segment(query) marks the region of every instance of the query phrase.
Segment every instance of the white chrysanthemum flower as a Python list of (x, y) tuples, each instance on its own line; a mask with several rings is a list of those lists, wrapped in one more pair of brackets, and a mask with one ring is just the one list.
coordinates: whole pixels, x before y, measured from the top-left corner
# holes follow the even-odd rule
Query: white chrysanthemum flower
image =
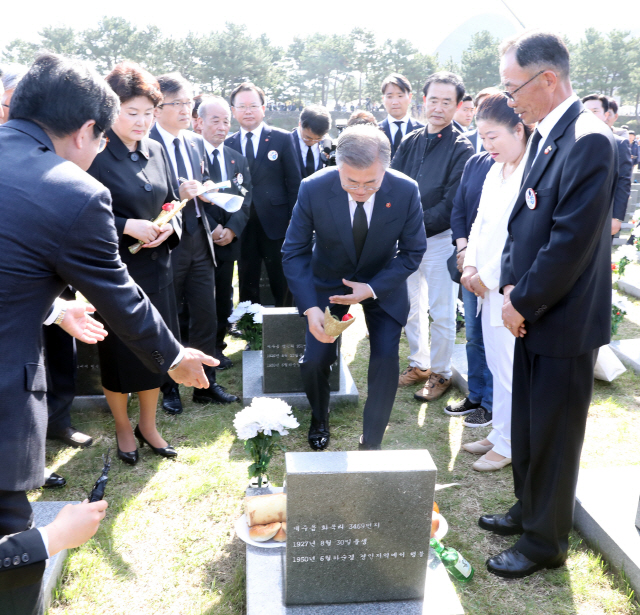
[(626, 244), (619, 247), (614, 256), (614, 257), (618, 263), (625, 256), (629, 261), (634, 262), (636, 259), (638, 251), (633, 245)]
[(257, 436), (260, 431), (269, 436), (275, 431), (282, 435), (288, 435), (288, 430), (299, 426), (297, 419), (291, 414), (291, 407), (282, 400), (262, 397), (263, 398), (254, 398), (251, 405), (238, 412), (234, 420), (234, 426), (240, 439), (246, 440)]

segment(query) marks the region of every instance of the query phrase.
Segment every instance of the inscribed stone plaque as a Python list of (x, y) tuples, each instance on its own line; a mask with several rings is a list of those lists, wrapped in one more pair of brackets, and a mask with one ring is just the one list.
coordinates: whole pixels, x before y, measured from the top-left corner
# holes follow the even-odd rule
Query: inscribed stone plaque
[[(264, 308), (263, 313), (263, 393), (289, 393), (304, 392), (300, 371), (299, 360), (304, 353), (306, 326), (306, 318), (300, 317), (296, 308)], [(329, 379), (331, 391), (338, 391), (340, 387), (339, 358), (332, 366), (331, 374)], [(340, 355), (340, 337), (338, 343), (338, 358)]]
[(322, 604), (417, 599), (423, 599), (428, 559), (431, 522), (436, 476), (436, 468), (427, 450), (411, 450), (406, 451), (333, 452), (313, 453), (286, 453), (287, 489), (287, 536), (285, 594), (285, 604)]
[(83, 343), (77, 343), (77, 361), (76, 396), (92, 396), (104, 394), (102, 387), (97, 345), (91, 345)]
[(271, 306), (275, 305), (275, 300), (271, 288), (269, 281), (268, 274), (264, 262), (263, 262), (261, 266), (261, 274), (259, 282), (259, 290), (260, 304), (263, 306)]

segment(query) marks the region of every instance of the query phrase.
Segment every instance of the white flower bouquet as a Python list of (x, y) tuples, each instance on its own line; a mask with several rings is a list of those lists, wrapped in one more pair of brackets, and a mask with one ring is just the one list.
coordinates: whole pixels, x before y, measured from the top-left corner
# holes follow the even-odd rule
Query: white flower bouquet
[(235, 323), (242, 336), (249, 344), (252, 350), (262, 350), (262, 326), (263, 318), (262, 313), (263, 307), (259, 304), (254, 304), (249, 301), (245, 301), (238, 304), (228, 319), (231, 324)]
[(280, 399), (261, 397), (253, 399), (250, 405), (237, 413), (233, 422), (239, 439), (245, 440), (245, 450), (250, 456), (253, 462), (248, 469), (249, 478), (257, 478), (257, 487), (261, 488), (263, 477), (268, 478), (268, 465), (276, 449), (285, 450), (280, 442), (281, 436), (287, 435), (289, 429), (297, 428), (299, 424), (296, 418), (292, 414), (291, 407)]
[(621, 278), (623, 276), (627, 265), (636, 261), (637, 250), (634, 246), (626, 244), (618, 248), (618, 249), (615, 253), (615, 263), (618, 267), (612, 267), (613, 272), (618, 274)]

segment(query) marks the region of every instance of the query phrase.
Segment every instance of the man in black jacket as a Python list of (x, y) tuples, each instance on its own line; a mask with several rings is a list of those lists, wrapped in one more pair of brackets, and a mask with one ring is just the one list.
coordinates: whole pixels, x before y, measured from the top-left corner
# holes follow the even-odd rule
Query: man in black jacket
[[(453, 202), (466, 162), (474, 153), (471, 143), (452, 126), (453, 117), (465, 91), (462, 81), (454, 73), (440, 72), (429, 76), (423, 89), (427, 126), (406, 136), (400, 145), (391, 163), (391, 168), (402, 172), (418, 182), (424, 215), (424, 223), (427, 236), (427, 250), (417, 271), (407, 278), (411, 308), (405, 331), (410, 346), (409, 367), (400, 375), (399, 386), (405, 386), (426, 381), (423, 388), (414, 395), (419, 401), (431, 401), (440, 397), (451, 384), (451, 360), (455, 338), (455, 288), (448, 271), (446, 262), (453, 252), (450, 221)], [(429, 315), (432, 319), (431, 330), (431, 344), (429, 344)], [(423, 294), (428, 289), (428, 303)], [(483, 417), (480, 424), (488, 424)]]

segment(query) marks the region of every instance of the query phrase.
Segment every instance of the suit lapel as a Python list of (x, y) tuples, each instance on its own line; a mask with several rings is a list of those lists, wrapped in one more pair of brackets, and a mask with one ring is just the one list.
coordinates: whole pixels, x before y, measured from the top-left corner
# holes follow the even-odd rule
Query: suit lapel
[(239, 131), (233, 135), (228, 140), (229, 142), (227, 146), (231, 148), (240, 153), (242, 153), (241, 142), (240, 144), (241, 131)]
[(305, 161), (303, 161), (297, 130), (298, 129), (294, 129), (291, 134), (293, 143), (298, 156), (300, 165), (301, 167), (302, 177), (305, 178), (306, 174)]
[(382, 128), (390, 142), (392, 142), (389, 123), (387, 118), (386, 118), (382, 121), (381, 126)]
[(183, 140), (189, 156), (192, 168), (193, 178), (201, 182), (203, 178), (203, 166), (204, 160), (194, 139), (188, 134), (183, 134)]
[(231, 148), (225, 145), (224, 159), (225, 157), (225, 168), (227, 179), (232, 182), (234, 176), (235, 160), (235, 151), (232, 152)]
[(376, 250), (377, 244), (377, 238), (384, 234), (386, 226), (392, 213), (392, 201), (391, 196), (387, 188), (387, 182), (383, 181), (381, 189), (377, 192), (375, 196), (373, 209), (366, 240), (358, 264), (358, 270), (361, 263), (366, 262), (367, 258)]
[(270, 151), (271, 145), (271, 128), (264, 124), (260, 139), (258, 150), (255, 155), (254, 167), (252, 168), (257, 169), (261, 163), (267, 152)]
[(179, 182), (175, 171), (167, 148), (163, 138), (161, 136), (155, 124), (153, 125), (149, 134), (150, 137), (161, 144), (164, 150), (167, 157), (168, 166), (169, 166), (172, 183), (176, 197), (179, 200)]
[(333, 190), (333, 196), (328, 200), (328, 204), (335, 222), (340, 237), (344, 245), (348, 255), (353, 264), (356, 265), (357, 261), (350, 214), (349, 205), (348, 194), (341, 188), (339, 176), (336, 172), (336, 178)]

